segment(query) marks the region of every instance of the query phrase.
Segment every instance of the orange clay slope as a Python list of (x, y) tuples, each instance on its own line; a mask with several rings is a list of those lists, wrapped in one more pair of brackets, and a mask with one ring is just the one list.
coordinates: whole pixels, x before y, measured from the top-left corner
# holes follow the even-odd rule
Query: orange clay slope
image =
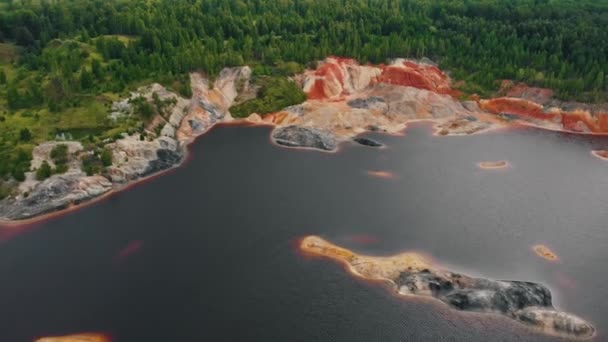
[[(498, 97), (487, 99), (479, 99), (466, 103), (464, 112), (457, 110), (456, 103), (461, 104), (456, 98), (461, 93), (453, 88), (449, 76), (431, 62), (397, 59), (386, 65), (361, 65), (352, 59), (337, 57), (328, 57), (313, 70), (309, 70), (296, 77), (309, 99), (318, 103), (305, 111), (320, 111), (318, 102), (329, 103), (349, 102), (349, 100), (376, 97), (384, 98), (387, 108), (383, 108), (379, 105), (372, 108), (375, 112), (379, 111), (391, 118), (399, 117), (401, 121), (418, 119), (442, 120), (454, 115), (474, 117), (495, 127), (497, 122), (506, 125), (513, 121), (521, 124), (562, 131), (601, 134), (608, 133), (608, 107), (603, 105), (596, 110), (585, 104), (567, 103), (568, 110), (561, 108), (567, 105), (551, 98), (553, 93), (550, 89), (529, 87), (524, 84), (514, 84), (510, 81), (504, 81)], [(286, 112), (270, 114), (265, 122), (274, 123), (287, 122), (297, 124), (296, 120)], [(345, 117), (347, 123), (350, 110), (343, 108), (325, 114), (325, 120), (331, 120), (338, 113)], [(395, 89), (408, 94), (402, 101), (393, 101), (396, 97)], [(418, 89), (418, 92), (407, 91), (404, 87)], [(482, 114), (491, 114), (489, 117)]]

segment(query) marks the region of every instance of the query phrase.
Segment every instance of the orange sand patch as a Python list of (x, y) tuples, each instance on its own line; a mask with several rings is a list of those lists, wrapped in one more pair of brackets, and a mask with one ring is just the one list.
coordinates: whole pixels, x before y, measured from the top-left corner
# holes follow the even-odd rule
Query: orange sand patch
[(498, 161), (490, 161), (482, 162), (478, 163), (478, 167), (482, 169), (500, 169), (505, 168), (510, 164), (506, 161), (502, 160)]
[(317, 236), (309, 236), (300, 241), (300, 249), (305, 252), (313, 255), (325, 257), (335, 260), (344, 264), (353, 275), (370, 280), (388, 281), (389, 282), (398, 277), (401, 272), (406, 269), (418, 271), (431, 268), (431, 263), (422, 256), (416, 253), (405, 253), (387, 257), (382, 257), (359, 255), (347, 249), (335, 245)]
[(370, 176), (372, 177), (384, 179), (395, 179), (396, 177), (397, 176), (393, 173), (386, 171), (367, 171), (366, 173)]
[(600, 159), (608, 161), (608, 150), (596, 150), (591, 152), (594, 156)]
[(538, 244), (540, 245), (537, 245), (533, 246), (533, 251), (540, 257), (545, 259), (549, 261), (556, 261), (559, 259), (557, 255), (546, 246)]
[(35, 340), (35, 342), (110, 342), (110, 338), (102, 334), (94, 333), (86, 333), (84, 334), (70, 335), (54, 337), (46, 337), (40, 338)]

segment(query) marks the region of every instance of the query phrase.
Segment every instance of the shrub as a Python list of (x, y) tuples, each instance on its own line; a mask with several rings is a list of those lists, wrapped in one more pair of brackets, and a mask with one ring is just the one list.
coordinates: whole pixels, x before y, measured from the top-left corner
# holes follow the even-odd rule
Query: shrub
[(113, 154), (111, 150), (106, 148), (106, 149), (103, 150), (101, 154), (101, 161), (103, 166), (106, 167), (111, 166), (112, 164)]
[(51, 168), (47, 161), (45, 160), (39, 168), (37, 169), (36, 174), (36, 179), (40, 181), (44, 180), (51, 176), (52, 172)]
[(56, 165), (66, 164), (68, 161), (68, 146), (65, 144), (59, 144), (54, 147), (51, 151), (50, 156), (53, 160)]
[(32, 137), (31, 133), (28, 128), (24, 128), (20, 130), (20, 140), (25, 142), (30, 141)]
[(262, 77), (259, 82), (261, 87), (257, 98), (244, 102), (230, 109), (231, 113), (234, 117), (246, 117), (253, 113), (264, 114), (278, 111), (286, 107), (304, 102), (307, 99), (306, 95), (295, 83), (283, 78), (275, 77)]

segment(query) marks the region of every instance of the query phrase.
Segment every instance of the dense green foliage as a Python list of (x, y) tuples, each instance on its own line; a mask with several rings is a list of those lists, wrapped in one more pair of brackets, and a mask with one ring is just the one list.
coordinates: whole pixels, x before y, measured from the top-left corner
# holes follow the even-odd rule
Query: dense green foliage
[[(46, 96), (59, 97), (72, 89), (92, 87), (94, 79), (111, 88), (121, 89), (131, 82), (163, 74), (181, 74), (194, 69), (203, 69), (213, 74), (224, 66), (237, 65), (256, 60), (268, 64), (284, 61), (310, 62), (331, 54), (350, 56), (366, 61), (381, 62), (390, 57), (404, 56), (436, 58), (457, 76), (483, 88), (491, 88), (496, 78), (511, 78), (556, 88), (565, 96), (579, 96), (586, 92), (596, 95), (605, 91), (608, 48), (608, 6), (606, 1), (532, 0), (501, 1), (495, 0), (462, 1), (458, 0), (330, 0), (324, 1), (196, 0), (122, 1), (81, 0), (73, 1), (62, 0), (22, 6), (12, 1), (0, 16), (0, 36), (29, 48), (21, 63), (30, 69), (43, 70), (53, 75)], [(42, 50), (48, 44), (61, 45), (57, 38), (75, 38), (94, 45), (103, 62), (92, 68), (88, 49), (79, 42), (71, 42), (67, 50), (59, 52)], [(38, 102), (40, 91), (33, 82), (21, 95), (31, 102)]]
[(49, 163), (45, 160), (46, 161), (43, 161), (41, 165), (36, 171), (36, 179), (39, 180), (44, 180), (51, 176), (52, 172), (52, 169)]
[(112, 151), (106, 148), (106, 149), (103, 150), (100, 157), (101, 162), (104, 167), (107, 167), (112, 165), (112, 160), (113, 156)]
[(260, 88), (256, 97), (231, 108), (231, 114), (235, 117), (241, 118), (246, 117), (252, 113), (264, 114), (281, 110), (286, 107), (304, 102), (306, 99), (306, 94), (294, 83), (282, 77), (263, 77), (256, 81)]
[[(249, 64), (262, 68), (280, 66), (287, 73), (301, 70), (301, 66), (330, 55), (351, 56), (363, 62), (381, 63), (392, 57), (430, 57), (451, 73), (464, 93), (477, 93), (487, 96), (497, 89), (497, 79), (512, 79), (555, 89), (561, 98), (595, 101), (607, 101), (608, 72), (608, 0), (276, 0), (60, 0), (48, 1), (0, 0), (0, 176), (22, 178), (29, 165), (27, 155), (34, 144), (65, 133), (84, 138), (91, 135), (107, 138), (133, 127), (141, 127), (141, 122), (108, 122), (107, 114), (110, 103), (136, 87), (153, 81), (161, 83), (186, 96), (191, 95), (186, 72), (202, 70), (214, 76), (222, 67)], [(248, 111), (273, 111), (282, 103), (291, 103), (301, 95), (291, 92), (287, 83), (267, 88), (265, 99), (243, 103), (235, 111), (242, 116)], [(138, 121), (145, 121), (163, 108), (140, 105)]]
[(68, 155), (69, 150), (67, 144), (60, 144), (56, 146), (51, 150), (50, 156), (53, 161), (55, 165), (55, 170), (54, 168), (53, 173), (65, 173), (68, 169), (68, 164), (67, 166), (69, 156)]

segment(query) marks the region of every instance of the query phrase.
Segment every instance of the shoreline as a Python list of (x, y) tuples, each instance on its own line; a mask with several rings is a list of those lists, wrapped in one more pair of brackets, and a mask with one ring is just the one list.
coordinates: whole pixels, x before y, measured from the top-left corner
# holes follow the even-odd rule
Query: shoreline
[[(293, 150), (309, 151), (328, 153), (339, 153), (345, 143), (353, 143), (352, 138), (371, 133), (375, 133), (397, 137), (405, 136), (408, 129), (418, 124), (429, 125), (430, 129), (429, 135), (437, 137), (455, 137), (488, 134), (505, 130), (514, 129), (528, 128), (558, 132), (558, 133), (590, 136), (608, 136), (608, 134), (599, 133), (574, 132), (562, 130), (555, 130), (535, 125), (527, 125), (521, 122), (491, 126), (484, 129), (470, 133), (460, 133), (443, 135), (438, 133), (442, 130), (438, 127), (446, 120), (429, 118), (408, 120), (403, 123), (403, 128), (393, 132), (368, 130), (338, 141), (335, 150), (325, 150), (307, 147), (292, 147), (279, 144), (272, 138), (272, 133), (279, 125), (264, 121), (254, 122), (244, 118), (214, 123), (204, 132), (192, 138), (183, 141), (184, 155), (181, 161), (169, 168), (159, 171), (138, 179), (121, 184), (113, 183), (112, 189), (96, 197), (62, 208), (21, 220), (8, 220), (0, 217), (0, 242), (11, 236), (10, 231), (7, 235), (6, 230), (12, 230), (33, 225), (62, 216), (100, 202), (131, 188), (152, 180), (187, 164), (191, 159), (191, 147), (199, 138), (204, 136), (212, 130), (221, 127), (266, 127), (271, 128), (268, 138), (270, 143), (277, 147)], [(477, 166), (483, 169), (502, 169), (511, 165), (506, 161), (506, 165), (498, 167), (482, 167), (479, 162)], [(596, 154), (597, 150), (590, 152), (599, 159), (608, 160)]]
[(187, 165), (191, 160), (191, 146), (201, 137), (202, 137), (219, 125), (230, 126), (242, 126), (246, 127), (251, 126), (264, 126), (245, 121), (237, 120), (220, 122), (211, 126), (203, 133), (190, 139), (183, 141), (184, 155), (181, 161), (171, 167), (151, 174), (141, 178), (120, 184), (115, 182), (112, 189), (100, 195), (81, 202), (76, 204), (72, 204), (65, 208), (59, 209), (46, 213), (21, 220), (8, 220), (0, 218), (0, 242), (5, 239), (2, 235), (2, 228), (22, 228), (22, 227), (36, 224), (46, 220), (50, 220), (61, 216), (97, 203), (110, 198), (132, 188), (153, 180), (168, 173), (173, 172), (180, 167)]

